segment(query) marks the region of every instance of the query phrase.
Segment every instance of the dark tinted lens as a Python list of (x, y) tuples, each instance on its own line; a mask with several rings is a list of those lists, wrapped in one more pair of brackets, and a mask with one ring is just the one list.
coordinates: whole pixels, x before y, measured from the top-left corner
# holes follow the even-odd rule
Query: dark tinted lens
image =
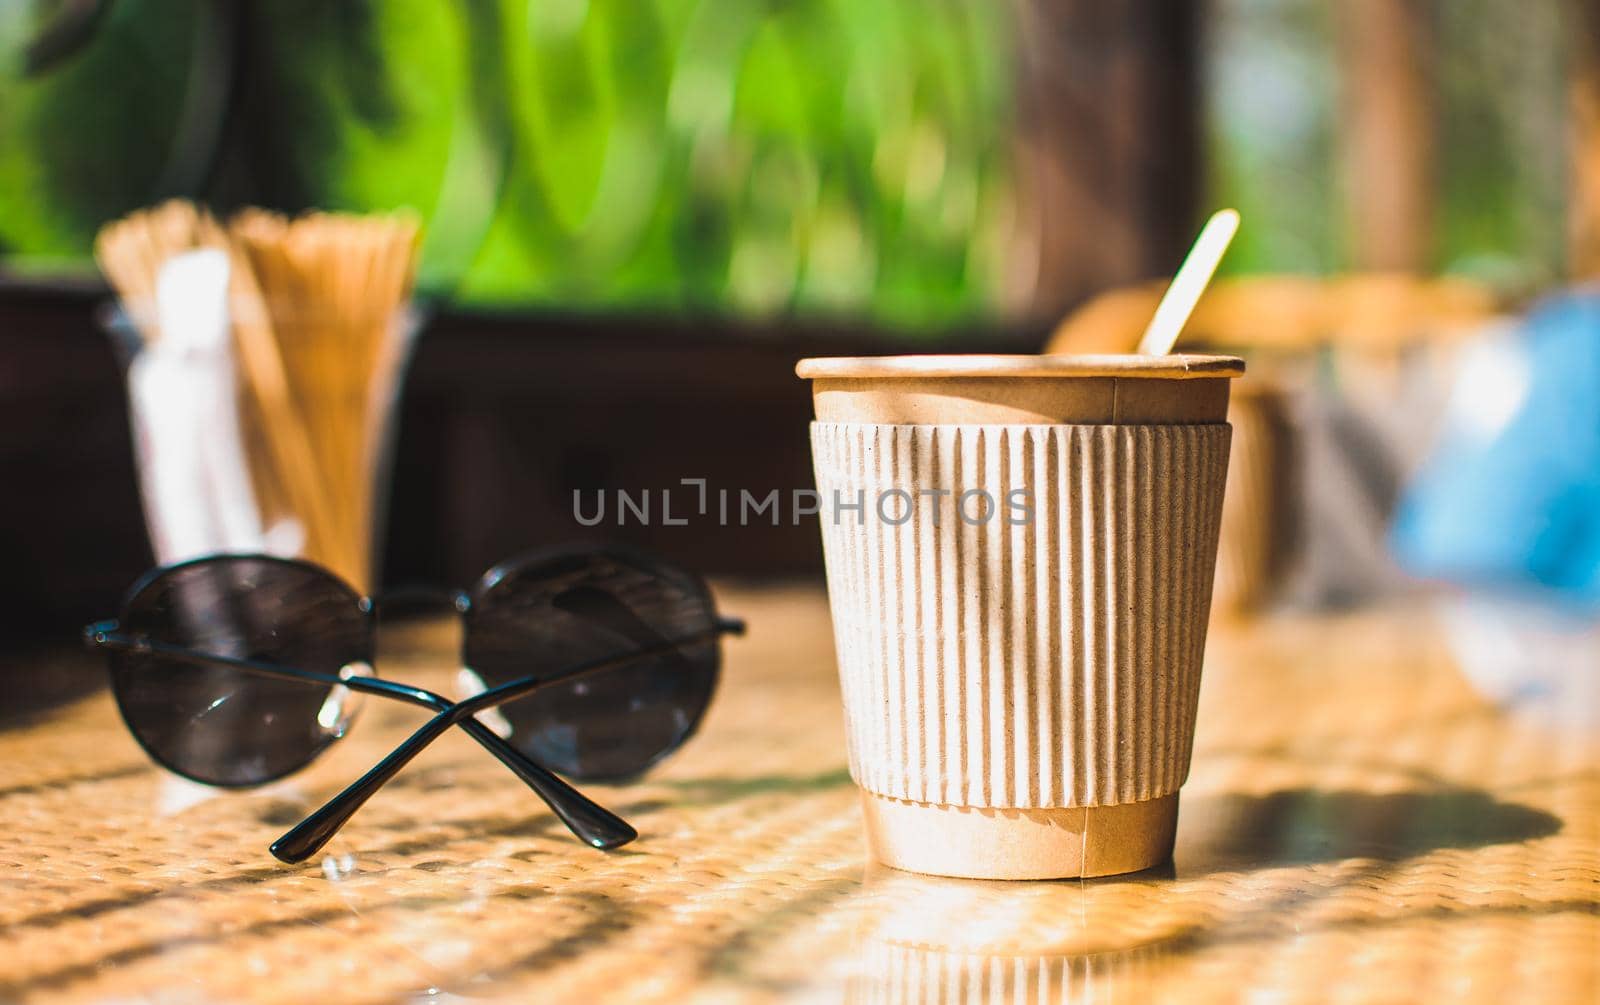
[(587, 551), (539, 556), (502, 566), (488, 575), (474, 599), (464, 642), (464, 664), (490, 687), (521, 678), (553, 676), (588, 662), (615, 657), (690, 638), (701, 639), (605, 672), (554, 685), (500, 708), (515, 745), (548, 767), (580, 779), (609, 779), (636, 775), (681, 744), (694, 731), (714, 691), (720, 660), (713, 607), (702, 581), (687, 572), (619, 553)]
[[(114, 651), (110, 657), (114, 691), (127, 723), (148, 752), (161, 764), (194, 780), (221, 785), (254, 785), (284, 776), (310, 762), (347, 727), (354, 710), (347, 689), (279, 680), (222, 667), (177, 662), (158, 655)], [(173, 567), (142, 587), (126, 606), (121, 622), (124, 633), (203, 652), (337, 675), (346, 668), (370, 673), (370, 624), (359, 597), (332, 575), (307, 565), (262, 557), (226, 557)]]

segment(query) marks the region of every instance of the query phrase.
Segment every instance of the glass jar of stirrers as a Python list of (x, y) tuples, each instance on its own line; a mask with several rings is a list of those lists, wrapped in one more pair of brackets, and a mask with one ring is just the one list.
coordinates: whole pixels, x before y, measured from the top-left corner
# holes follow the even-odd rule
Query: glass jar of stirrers
[(169, 203), (103, 229), (96, 253), (122, 298), (109, 326), (125, 360), (131, 418), (146, 521), (157, 560), (164, 564), (215, 552), (261, 552), (310, 559), (368, 592), (376, 585), (398, 393), (417, 325), (408, 301), (418, 229), (409, 217), (363, 217), (317, 214), (291, 221), (262, 211), (245, 211), (225, 227), (186, 203)]

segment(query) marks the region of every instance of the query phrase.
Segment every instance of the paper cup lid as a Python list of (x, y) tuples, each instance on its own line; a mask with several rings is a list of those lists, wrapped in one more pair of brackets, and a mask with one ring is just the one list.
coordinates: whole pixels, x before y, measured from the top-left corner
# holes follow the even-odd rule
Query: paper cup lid
[(801, 379), (990, 378), (1074, 378), (1107, 377), (1123, 379), (1174, 379), (1235, 378), (1243, 376), (1246, 367), (1242, 358), (1220, 355), (1176, 354), (1161, 356), (1129, 355), (936, 355), (925, 355), (807, 358), (797, 363), (796, 372)]

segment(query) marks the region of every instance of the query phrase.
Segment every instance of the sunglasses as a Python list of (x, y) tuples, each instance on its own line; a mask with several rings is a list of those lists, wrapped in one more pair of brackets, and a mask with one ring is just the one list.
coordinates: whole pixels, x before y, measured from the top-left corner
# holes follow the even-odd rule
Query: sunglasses
[(462, 729), (521, 778), (580, 839), (598, 849), (614, 849), (638, 837), (634, 828), (557, 777), (612, 781), (635, 777), (678, 748), (697, 730), (720, 676), (720, 636), (744, 632), (741, 620), (719, 617), (704, 579), (674, 566), (615, 548), (564, 548), (527, 555), (491, 568), (471, 590), (434, 594), (458, 612), (463, 622), (461, 663), (477, 694), (455, 702), (421, 688), (375, 676), (374, 632), (381, 606), (321, 567), (304, 561), (260, 555), (214, 555), (152, 570), (133, 586), (118, 618), (86, 627), (85, 644), (106, 651), (114, 697), (130, 733), (157, 764), (183, 777), (211, 786), (250, 787), (276, 781), (308, 765), (349, 729), (364, 694), (430, 708), (435, 715), (371, 770), (270, 845), (274, 857), (296, 863), (314, 855), (366, 801), (429, 744), (454, 726)]

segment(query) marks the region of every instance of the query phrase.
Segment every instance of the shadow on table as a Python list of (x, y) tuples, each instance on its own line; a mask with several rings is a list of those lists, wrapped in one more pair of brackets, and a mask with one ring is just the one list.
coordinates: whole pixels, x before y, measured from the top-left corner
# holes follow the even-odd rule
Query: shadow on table
[(31, 724), (56, 709), (104, 688), (108, 684), (104, 663), (87, 653), (69, 650), (64, 653), (54, 648), (42, 652), (15, 648), (0, 649), (0, 691), (6, 698), (0, 705), (0, 729), (13, 729)]
[[(1005, 883), (940, 879), (869, 867), (863, 894), (866, 903), (846, 984), (848, 1001), (930, 1000), (948, 988), (982, 988), (990, 1001), (1140, 1000), (1144, 990), (1183, 972), (1184, 961), (1221, 944), (1273, 946), (1289, 932), (1296, 938), (1331, 930), (1380, 931), (1398, 925), (1442, 925), (1473, 916), (1536, 917), (1594, 910), (1593, 898), (1567, 897), (1552, 901), (1509, 893), (1493, 904), (1432, 903), (1416, 908), (1403, 896), (1386, 900), (1378, 890), (1396, 863), (1442, 849), (1469, 849), (1537, 840), (1560, 832), (1563, 821), (1549, 813), (1465, 787), (1383, 793), (1298, 788), (1256, 796), (1232, 794), (1184, 799), (1175, 865), (1125, 876), (1037, 883)], [(1347, 860), (1358, 860), (1351, 869), (1320, 870), (1271, 880), (1217, 875)], [(1317, 905), (1355, 889), (1365, 891), (1362, 909), (1332, 917)]]
[(1563, 821), (1548, 812), (1517, 803), (1503, 802), (1476, 788), (1451, 788), (1384, 793), (1300, 788), (1261, 795), (1227, 794), (1183, 798), (1176, 858), (1179, 874), (1318, 863), (1354, 858), (1393, 862), (1447, 848), (1467, 849), (1539, 839), (1559, 832)]
[(647, 799), (616, 807), (619, 813), (642, 813), (672, 806), (713, 806), (735, 802), (742, 799), (781, 795), (795, 796), (827, 791), (852, 785), (848, 770), (840, 768), (811, 774), (789, 775), (760, 775), (748, 777), (719, 777), (650, 779), (651, 787), (668, 789), (674, 792), (670, 800)]
[[(1548, 812), (1518, 803), (1500, 801), (1481, 789), (1453, 787), (1381, 793), (1301, 788), (1256, 795), (1234, 793), (1183, 798), (1176, 857), (1179, 875), (1210, 871), (1309, 864), (1355, 858), (1392, 862), (1446, 848), (1466, 849), (1545, 838), (1561, 831), (1563, 821)], [(671, 806), (716, 805), (769, 796), (799, 796), (848, 787), (852, 783), (846, 770), (841, 768), (809, 775), (772, 775), (654, 780), (652, 787), (671, 790), (669, 799), (647, 799), (617, 807), (622, 812), (643, 813)]]

